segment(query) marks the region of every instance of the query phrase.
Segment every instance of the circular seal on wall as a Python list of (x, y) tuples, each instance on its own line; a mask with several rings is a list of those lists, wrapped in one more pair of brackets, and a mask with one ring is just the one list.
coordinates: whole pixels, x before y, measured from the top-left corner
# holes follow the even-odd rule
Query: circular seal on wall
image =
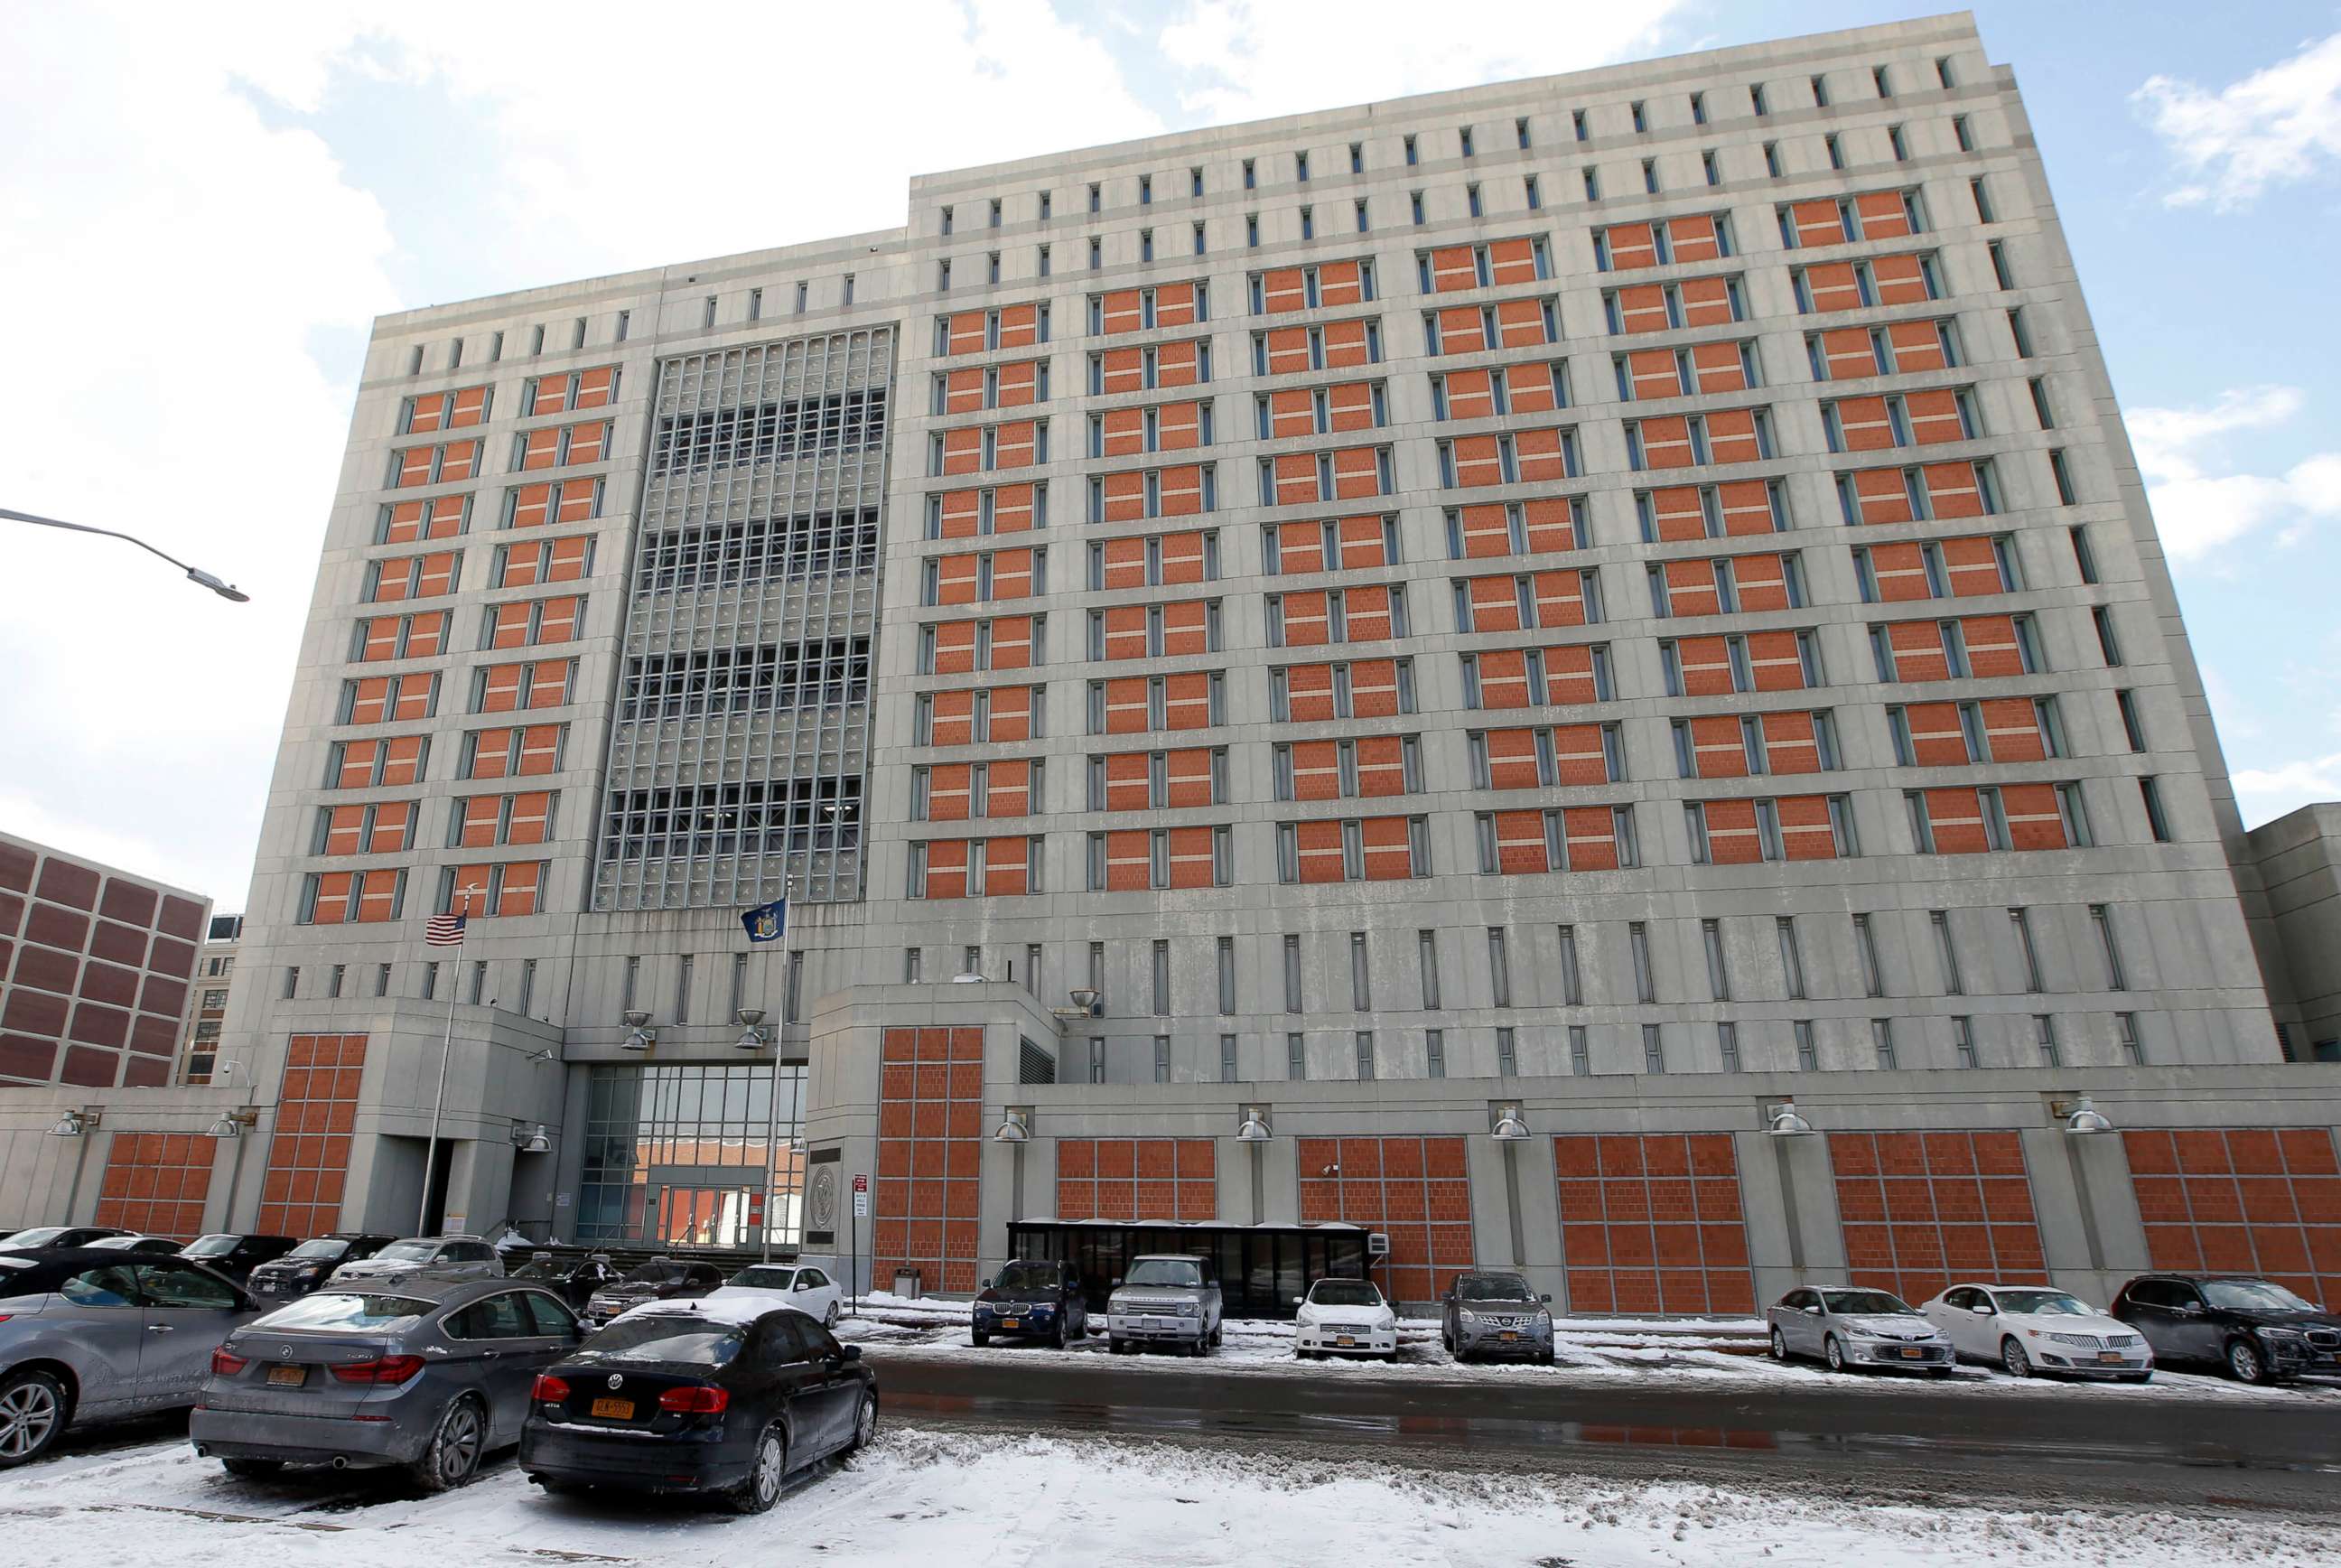
[(821, 1232), (832, 1229), (836, 1213), (838, 1181), (835, 1164), (816, 1166), (809, 1178), (808, 1195), (811, 1228)]

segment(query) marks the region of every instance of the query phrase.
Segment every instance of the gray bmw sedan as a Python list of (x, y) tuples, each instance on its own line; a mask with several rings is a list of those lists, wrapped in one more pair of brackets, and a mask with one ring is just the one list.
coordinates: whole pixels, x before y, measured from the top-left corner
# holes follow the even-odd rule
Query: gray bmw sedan
[(414, 1278), (371, 1290), (332, 1285), (242, 1326), (213, 1353), (210, 1377), (190, 1418), (190, 1437), (199, 1455), (219, 1458), (233, 1475), (265, 1476), (288, 1464), (403, 1467), (420, 1490), (437, 1493), (468, 1482), (488, 1452), (517, 1442), (536, 1373), (576, 1348), (582, 1333), (573, 1310), (548, 1290), (502, 1279), (453, 1281)]

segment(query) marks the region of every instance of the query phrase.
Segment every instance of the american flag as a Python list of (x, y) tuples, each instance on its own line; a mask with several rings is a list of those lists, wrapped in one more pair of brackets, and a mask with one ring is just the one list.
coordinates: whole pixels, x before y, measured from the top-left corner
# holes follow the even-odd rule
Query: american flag
[(426, 934), (426, 944), (460, 946), (463, 938), (467, 919), (465, 913), (458, 912), (433, 915), (429, 922)]

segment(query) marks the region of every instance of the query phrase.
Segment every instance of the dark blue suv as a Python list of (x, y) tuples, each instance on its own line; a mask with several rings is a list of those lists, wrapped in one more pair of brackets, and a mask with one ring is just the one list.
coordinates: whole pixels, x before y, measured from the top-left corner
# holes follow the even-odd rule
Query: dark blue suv
[(1070, 1265), (1061, 1262), (1012, 1261), (1005, 1265), (996, 1279), (986, 1280), (972, 1306), (971, 1343), (982, 1347), (994, 1334), (1042, 1339), (1060, 1349), (1089, 1334), (1086, 1299), (1079, 1276)]

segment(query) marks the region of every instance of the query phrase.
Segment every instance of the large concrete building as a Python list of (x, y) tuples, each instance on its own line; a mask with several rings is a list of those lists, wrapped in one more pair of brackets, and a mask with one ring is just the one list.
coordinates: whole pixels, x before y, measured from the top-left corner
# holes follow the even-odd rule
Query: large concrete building
[[(801, 1245), (960, 1291), (1011, 1250), (1071, 1254), (1101, 1281), (1133, 1246), (1211, 1249), (1243, 1309), (1268, 1310), (1316, 1270), (1366, 1263), (1398, 1297), (1423, 1301), (1459, 1264), (1521, 1265), (1572, 1311), (1736, 1312), (1816, 1273), (1930, 1292), (1949, 1273), (2046, 1276), (2096, 1293), (2148, 1262), (2255, 1266), (2341, 1294), (2341, 1074), (2284, 1061), (2240, 900), (2260, 895), (2162, 553), (2015, 81), (1959, 15), (1157, 138), (914, 179), (904, 227), (433, 307), (376, 324), (289, 711), (224, 1038), (252, 1073), (244, 1222), (270, 1231), (406, 1224), (420, 1204), (446, 1030), (445, 1196), (423, 1220), (591, 1240)], [(750, 945), (738, 912), (786, 894), (787, 940)], [(461, 949), (424, 944), (428, 917), (470, 912)], [(872, 1177), (871, 1220), (850, 1231), (849, 1177)], [(2086, 1094), (2118, 1135), (2065, 1131)]]

